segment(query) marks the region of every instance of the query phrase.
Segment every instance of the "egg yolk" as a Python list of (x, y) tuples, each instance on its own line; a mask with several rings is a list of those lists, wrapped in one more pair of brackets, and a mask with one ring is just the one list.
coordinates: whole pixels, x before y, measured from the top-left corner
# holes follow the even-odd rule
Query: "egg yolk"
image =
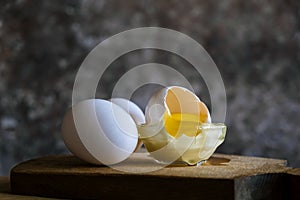
[(183, 134), (185, 134), (192, 137), (192, 136), (199, 134), (199, 132), (197, 128), (199, 125), (200, 121), (199, 116), (193, 114), (181, 113), (177, 113), (169, 115), (170, 114), (165, 113), (164, 116), (164, 122), (166, 131), (172, 136), (176, 138)]
[(207, 108), (203, 102), (198, 102), (198, 106), (199, 114), (183, 113), (174, 113), (168, 114), (166, 111), (164, 114), (164, 118), (163, 116), (164, 121), (164, 125), (167, 132), (172, 136), (176, 138), (180, 137), (183, 133), (184, 134), (191, 137), (196, 136), (201, 133), (201, 129), (199, 127), (202, 123), (207, 122), (208, 116), (208, 112), (209, 112)]
[(166, 111), (163, 116), (164, 124), (166, 132), (170, 135), (176, 138), (180, 137), (183, 134), (193, 137), (198, 135), (202, 130), (198, 127), (203, 123), (209, 121), (209, 112), (205, 104), (198, 99), (193, 93), (186, 91), (188, 90), (183, 90), (179, 88), (173, 88), (168, 91), (166, 95), (165, 102)]

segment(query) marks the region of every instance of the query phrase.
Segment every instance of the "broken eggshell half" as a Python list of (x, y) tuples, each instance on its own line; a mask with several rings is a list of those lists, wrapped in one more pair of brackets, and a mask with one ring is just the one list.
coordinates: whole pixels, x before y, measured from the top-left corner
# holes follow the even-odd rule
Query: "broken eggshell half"
[(146, 124), (138, 126), (139, 132), (139, 137), (143, 142), (146, 148), (150, 154), (157, 162), (165, 164), (175, 162), (183, 162), (190, 165), (194, 165), (202, 162), (208, 159), (213, 154), (216, 149), (224, 140), (226, 132), (226, 126), (223, 124), (215, 124), (211, 123), (211, 119), (209, 111), (204, 103), (192, 92), (185, 88), (177, 86), (170, 86), (160, 90), (153, 95), (149, 101), (145, 111), (146, 119)]

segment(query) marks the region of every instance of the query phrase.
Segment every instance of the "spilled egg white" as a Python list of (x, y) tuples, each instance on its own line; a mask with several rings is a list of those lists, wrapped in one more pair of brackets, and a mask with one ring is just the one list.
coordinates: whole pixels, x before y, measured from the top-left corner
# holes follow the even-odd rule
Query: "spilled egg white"
[(70, 109), (67, 112), (64, 117), (61, 130), (63, 139), (68, 149), (75, 155), (81, 159), (94, 164), (101, 164), (110, 165), (118, 163), (129, 157), (136, 148), (138, 141), (138, 133), (135, 121), (133, 119), (128, 112), (119, 106), (109, 101), (98, 99), (88, 99), (90, 100), (85, 100), (75, 105)]

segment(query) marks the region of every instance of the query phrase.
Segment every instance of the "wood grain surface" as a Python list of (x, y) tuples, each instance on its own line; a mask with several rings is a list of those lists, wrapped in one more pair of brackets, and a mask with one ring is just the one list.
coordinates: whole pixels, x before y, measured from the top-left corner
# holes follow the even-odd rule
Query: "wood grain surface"
[(122, 171), (118, 171), (106, 166), (96, 166), (88, 164), (73, 156), (49, 156), (28, 161), (20, 164), (14, 167), (11, 172), (11, 188), (13, 193), (18, 194), (61, 198), (82, 199), (114, 199), (118, 198), (127, 199), (198, 199), (206, 198), (211, 199), (282, 199), (286, 197), (285, 174), (291, 169), (286, 167), (286, 161), (284, 160), (239, 156), (232, 155), (214, 154), (206, 163), (201, 166), (172, 165), (156, 171), (147, 173), (141, 172), (154, 164), (153, 159), (141, 152), (130, 158), (126, 164), (120, 164), (120, 168), (124, 170), (134, 169), (137, 173), (127, 173)]

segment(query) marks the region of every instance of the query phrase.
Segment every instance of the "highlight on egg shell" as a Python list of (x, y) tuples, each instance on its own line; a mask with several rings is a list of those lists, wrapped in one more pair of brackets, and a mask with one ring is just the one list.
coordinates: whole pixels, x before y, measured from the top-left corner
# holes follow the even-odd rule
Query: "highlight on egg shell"
[(96, 164), (113, 165), (121, 162), (130, 156), (136, 148), (138, 141), (138, 134), (136, 124), (132, 117), (121, 107), (109, 101), (100, 99), (88, 99), (90, 100), (85, 100), (73, 106), (67, 112), (64, 117), (61, 130), (63, 139), (68, 149), (77, 157), (90, 163)]

